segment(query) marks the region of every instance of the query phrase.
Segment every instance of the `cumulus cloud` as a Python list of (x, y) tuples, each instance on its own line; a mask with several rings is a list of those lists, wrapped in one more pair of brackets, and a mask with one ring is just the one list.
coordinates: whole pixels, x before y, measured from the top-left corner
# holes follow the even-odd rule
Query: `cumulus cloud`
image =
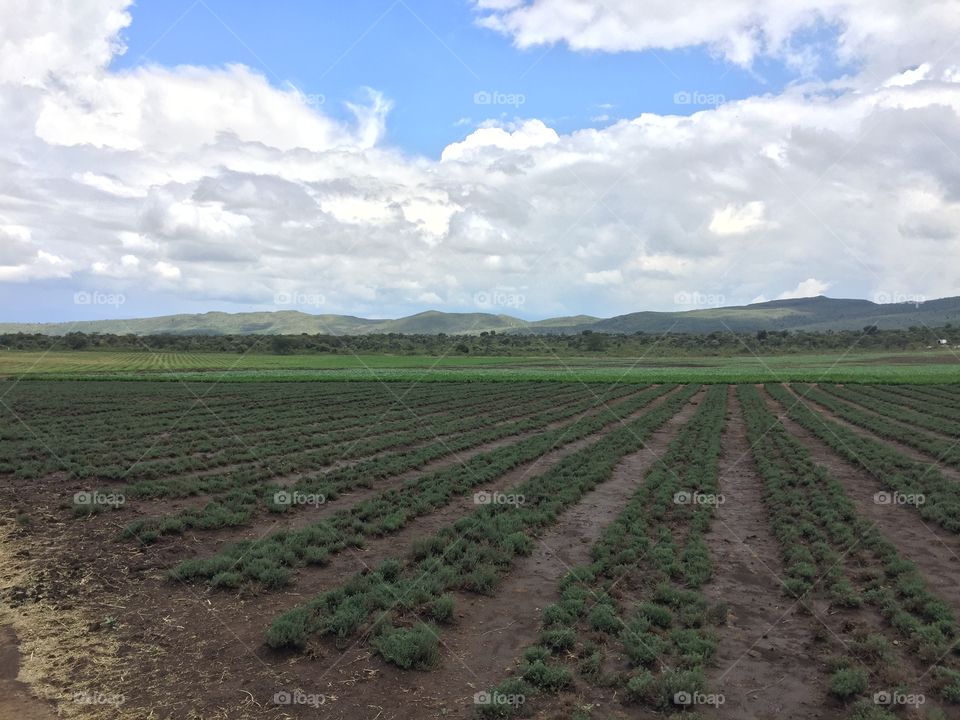
[(823, 282), (814, 278), (809, 278), (797, 284), (794, 289), (786, 291), (778, 295), (777, 299), (789, 299), (811, 297), (822, 295), (829, 289), (830, 283)]
[(475, 0), (481, 24), (510, 36), (520, 48), (563, 42), (575, 50), (634, 51), (653, 49), (671, 50), (701, 45), (708, 46), (734, 64), (749, 66), (760, 56), (781, 58), (800, 66), (809, 64), (810, 56), (797, 42), (797, 34), (820, 30), (835, 35), (834, 52), (843, 61), (865, 60), (883, 67), (945, 56), (960, 27), (960, 4), (955, 0), (925, 0), (921, 4), (910, 0), (778, 0), (691, 0), (681, 3), (662, 0)]
[[(533, 315), (628, 312), (650, 308), (671, 309), (678, 291), (722, 296), (732, 303), (763, 297), (833, 294), (866, 297), (893, 289), (932, 297), (960, 293), (960, 169), (960, 70), (946, 66), (939, 50), (956, 37), (948, 3), (934, 0), (908, 13), (898, 0), (866, 5), (849, 0), (784, 2), (708, 4), (649, 3), (646, 25), (627, 0), (483, 0), (482, 16), (522, 46), (550, 42), (603, 51), (709, 44), (737, 62), (795, 51), (796, 32), (819, 20), (835, 25), (837, 49), (886, 71), (833, 83), (794, 85), (781, 94), (734, 101), (687, 116), (646, 114), (564, 134), (537, 118), (484, 123), (444, 149), (439, 158), (411, 157), (383, 144), (391, 100), (370, 89), (345, 123), (330, 118), (290, 87), (277, 87), (247, 66), (110, 69), (109, 59), (123, 48), (118, 32), (129, 23), (128, 2), (83, 0), (72, 2), (0, 0), (4, 17), (17, 19), (0, 27), (0, 263), (0, 285), (16, 282), (18, 298), (34, 279), (58, 283), (67, 298), (75, 290), (111, 283), (135, 305), (138, 294), (157, 298), (157, 307), (190, 301), (196, 309), (269, 307), (278, 291), (324, 297), (324, 311), (386, 316), (438, 306), (470, 310), (478, 294), (502, 287), (523, 288), (524, 311)], [(678, 28), (680, 14), (709, 14), (709, 21)]]
[(764, 215), (765, 207), (763, 201), (754, 201), (739, 207), (732, 204), (726, 206), (722, 209), (715, 211), (710, 222), (709, 229), (714, 233), (721, 236), (742, 234), (763, 226), (765, 224)]

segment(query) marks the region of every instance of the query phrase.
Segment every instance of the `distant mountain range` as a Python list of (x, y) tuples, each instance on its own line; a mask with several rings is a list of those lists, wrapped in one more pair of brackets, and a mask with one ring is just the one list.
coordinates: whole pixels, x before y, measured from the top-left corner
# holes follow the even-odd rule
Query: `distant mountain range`
[(882, 304), (856, 299), (835, 299), (819, 297), (772, 301), (741, 306), (673, 312), (637, 312), (604, 319), (583, 315), (529, 322), (506, 314), (425, 312), (397, 319), (368, 319), (345, 315), (315, 315), (296, 311), (184, 314), (150, 318), (46, 323), (0, 323), (0, 333), (35, 333), (61, 335), (71, 332), (148, 335), (153, 334), (316, 334), (359, 335), (379, 333), (425, 334), (475, 334), (492, 331), (507, 333), (579, 333), (585, 330), (607, 333), (665, 332), (708, 333), (718, 331), (798, 330), (813, 331), (861, 329), (869, 324), (884, 329), (900, 329), (912, 326), (942, 326), (948, 323), (960, 324), (960, 296), (917, 303)]

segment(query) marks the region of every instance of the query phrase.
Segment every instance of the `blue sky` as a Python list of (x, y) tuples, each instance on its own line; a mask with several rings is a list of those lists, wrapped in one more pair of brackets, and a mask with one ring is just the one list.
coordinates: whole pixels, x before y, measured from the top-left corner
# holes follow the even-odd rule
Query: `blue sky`
[(891, 301), (960, 295), (960, 213), (956, 158), (960, 157), (960, 0), (754, 2), (703, 0), (288, 0), (276, 3), (218, 0), (31, 0), (35, 13), (0, 0), (18, 22), (0, 24), (0, 168), (0, 320), (41, 321), (158, 315), (178, 312), (283, 310), (393, 317), (429, 310), (506, 312), (530, 319), (584, 313), (607, 316), (644, 310), (679, 310), (821, 294)]
[[(269, 3), (221, 0), (142, 0), (132, 8), (133, 23), (123, 34), (129, 49), (112, 64), (117, 69), (152, 63), (170, 67), (185, 64), (214, 66), (240, 62), (264, 73), (278, 88), (290, 83), (323, 103), (322, 112), (346, 120), (351, 117), (345, 102), (363, 102), (363, 86), (381, 91), (393, 102), (384, 142), (409, 152), (438, 158), (440, 151), (486, 119), (539, 118), (562, 134), (586, 127), (602, 127), (619, 118), (634, 118), (642, 113), (687, 114), (704, 109), (704, 104), (676, 104), (673, 97), (679, 92), (722, 95), (727, 101), (779, 91), (797, 76), (778, 61), (763, 59), (747, 71), (701, 48), (619, 53), (576, 53), (561, 45), (520, 50), (507, 37), (476, 25), (477, 13), (466, 0), (364, 0), (357, 2)], [(523, 95), (523, 104), (476, 105), (474, 95), (481, 92)]]

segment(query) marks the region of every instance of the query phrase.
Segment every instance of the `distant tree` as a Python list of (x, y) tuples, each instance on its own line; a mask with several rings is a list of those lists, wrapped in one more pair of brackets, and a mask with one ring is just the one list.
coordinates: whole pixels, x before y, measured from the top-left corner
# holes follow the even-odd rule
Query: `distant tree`
[(296, 343), (292, 338), (285, 336), (278, 335), (273, 337), (271, 341), (271, 345), (273, 353), (279, 355), (288, 355), (293, 353)]
[(762, 329), (757, 331), (756, 336), (757, 341), (762, 342), (766, 341), (768, 337), (768, 330)]
[(600, 352), (606, 349), (607, 343), (603, 335), (586, 331), (585, 334), (586, 336), (585, 349), (592, 352)]
[(878, 326), (874, 324), (868, 325), (863, 328), (863, 332), (868, 335), (872, 335), (876, 334), (879, 330)]
[(75, 350), (79, 350), (87, 348), (90, 344), (89, 338), (83, 332), (73, 332), (67, 334), (64, 339), (69, 348)]
[(465, 343), (461, 342), (455, 347), (456, 351), (462, 354), (470, 354), (470, 347)]

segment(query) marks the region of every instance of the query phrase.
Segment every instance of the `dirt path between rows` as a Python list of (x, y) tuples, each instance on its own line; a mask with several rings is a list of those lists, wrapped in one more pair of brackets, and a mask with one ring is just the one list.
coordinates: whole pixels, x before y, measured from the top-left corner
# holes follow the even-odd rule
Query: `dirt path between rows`
[(915, 564), (932, 589), (948, 604), (956, 615), (960, 616), (960, 538), (932, 523), (925, 522), (915, 508), (909, 506), (877, 504), (874, 500), (874, 494), (885, 489), (878, 480), (866, 471), (850, 463), (824, 442), (791, 419), (782, 416), (783, 408), (776, 400), (764, 392), (764, 398), (770, 411), (778, 414), (785, 428), (806, 446), (815, 462), (823, 466), (841, 483), (860, 515), (872, 521), (884, 536), (895, 545), (903, 556)]
[[(608, 524), (615, 519), (655, 461), (663, 455), (674, 436), (695, 412), (705, 393), (701, 391), (662, 427), (654, 432), (641, 450), (622, 459), (609, 479), (592, 490), (559, 517), (556, 524), (542, 535), (530, 556), (518, 559), (493, 597), (458, 592), (456, 625), (442, 630), (443, 658), (440, 668), (430, 671), (430, 686), (414, 696), (406, 698), (402, 707), (389, 709), (382, 717), (398, 720), (425, 720), (429, 718), (473, 718), (473, 693), (491, 687), (510, 675), (523, 649), (537, 640), (543, 607), (559, 599), (557, 582), (571, 567), (588, 562), (590, 550)], [(346, 720), (355, 717), (349, 709), (361, 703), (366, 688), (363, 682), (338, 697), (339, 714), (331, 707), (329, 717)]]
[(318, 592), (346, 579), (355, 572), (374, 567), (387, 558), (402, 556), (415, 539), (429, 535), (477, 509), (473, 494), (482, 490), (506, 493), (527, 479), (546, 472), (565, 458), (600, 441), (604, 437), (629, 422), (648, 413), (663, 404), (676, 390), (659, 397), (620, 420), (613, 420), (596, 432), (547, 452), (502, 474), (493, 483), (487, 483), (455, 498), (445, 506), (413, 520), (396, 533), (379, 538), (369, 538), (361, 550), (349, 550), (334, 557), (329, 565), (323, 568), (308, 568), (298, 573), (297, 591), (307, 593)]
[[(870, 396), (862, 395), (855, 400), (833, 394), (819, 384), (815, 384), (816, 389), (829, 395), (838, 401), (844, 403), (857, 410), (861, 410), (873, 417), (889, 421), (899, 426), (903, 426), (908, 429), (928, 435), (934, 439), (950, 442), (957, 442), (959, 438), (942, 432), (918, 425), (912, 427), (909, 422), (886, 414), (882, 411), (876, 409), (869, 404), (876, 399)], [(905, 403), (905, 408), (919, 413), (924, 412), (915, 408), (907, 408)], [(896, 400), (886, 400), (890, 402), (896, 404)]]
[(19, 645), (16, 633), (12, 627), (0, 625), (0, 718), (6, 718), (22, 720), (54, 720), (56, 715), (51, 706), (30, 694), (28, 686), (18, 680), (20, 661)]
[[(413, 479), (463, 464), (479, 455), (518, 443), (541, 433), (554, 430), (606, 412), (608, 408), (613, 411), (634, 397), (637, 393), (630, 394), (587, 409), (574, 416), (553, 421), (540, 428), (502, 438), (444, 455), (418, 468), (412, 468), (394, 476), (374, 481), (374, 485), (346, 492), (334, 501), (316, 506), (299, 508), (294, 512), (279, 514), (264, 513), (250, 524), (217, 530), (190, 532), (157, 545), (147, 561), (137, 568), (165, 567), (191, 556), (210, 556), (222, 550), (225, 546), (246, 539), (259, 539), (270, 533), (302, 528), (327, 518), (340, 511), (348, 511), (354, 506), (389, 490), (394, 489)], [(613, 429), (621, 421), (613, 419), (598, 433), (560, 447), (501, 476), (495, 484), (484, 486), (491, 490), (500, 490), (517, 483), (516, 478), (546, 469), (563, 457)], [(453, 513), (457, 516), (464, 511), (465, 503), (472, 505), (473, 493), (462, 498)], [(629, 417), (645, 412), (655, 405), (648, 404)], [(658, 397), (653, 403), (658, 404), (663, 401)]]
[(742, 408), (731, 385), (728, 398), (727, 425), (722, 440), (719, 474), (720, 491), (726, 501), (719, 505), (706, 538), (714, 564), (712, 579), (704, 588), (704, 594), (714, 602), (725, 602), (729, 608), (727, 627), (722, 630), (718, 650), (708, 674), (708, 688), (725, 696), (725, 703), (715, 710), (699, 708), (703, 716), (725, 720), (830, 717), (824, 710), (825, 677), (819, 669), (819, 661), (810, 647), (817, 623), (783, 592), (781, 583), (782, 569), (778, 543), (771, 532), (768, 512), (762, 500), (763, 482), (752, 459)]
[[(945, 464), (932, 456), (894, 439), (881, 437), (867, 429), (850, 422), (838, 416), (830, 410), (809, 398), (803, 397), (802, 402), (818, 412), (828, 419), (860, 435), (887, 445), (913, 460), (936, 468), (946, 477), (956, 482), (960, 482), (960, 471)], [(800, 395), (789, 385), (783, 385), (799, 403), (801, 400)], [(760, 386), (761, 391), (765, 393), (763, 386)]]
[[(128, 608), (118, 616), (119, 638), (137, 673), (136, 692), (130, 691), (126, 710), (134, 712), (165, 706), (174, 717), (184, 717), (190, 708), (234, 707), (249, 696), (249, 717), (315, 717), (313, 707), (278, 707), (271, 702), (275, 692), (300, 688), (305, 692), (331, 696), (323, 714), (335, 717), (331, 707), (348, 707), (332, 698), (350, 691), (350, 682), (377, 677), (377, 682), (367, 689), (372, 696), (359, 698), (361, 708), (376, 700), (385, 708), (379, 720), (386, 720), (395, 705), (406, 705), (405, 701), (388, 701), (412, 692), (424, 692), (422, 684), (435, 688), (431, 675), (400, 671), (357, 647), (345, 653), (353, 638), (339, 646), (326, 638), (314, 644), (306, 655), (272, 651), (264, 643), (264, 632), (274, 616), (346, 581), (353, 573), (372, 567), (388, 557), (402, 557), (413, 539), (430, 534), (474, 509), (472, 490), (436, 512), (417, 518), (396, 534), (370, 539), (362, 550), (347, 550), (333, 557), (327, 567), (307, 567), (297, 570), (295, 583), (286, 591), (267, 593), (209, 591), (201, 585), (174, 584), (166, 580), (160, 567), (133, 569), (130, 548), (115, 542), (103, 543), (104, 528), (99, 528), (99, 538), (86, 536), (81, 541), (109, 550), (110, 556), (99, 563), (110, 569), (95, 582), (116, 585), (124, 593), (113, 601)], [(532, 474), (542, 472), (572, 453), (590, 445), (622, 425), (617, 419), (602, 429), (545, 454), (506, 473), (483, 489), (507, 490)], [(652, 411), (678, 390), (673, 390), (625, 417), (625, 422)], [(377, 717), (378, 709), (362, 712), (355, 705), (346, 717)], [(225, 717), (248, 717), (244, 713)]]

